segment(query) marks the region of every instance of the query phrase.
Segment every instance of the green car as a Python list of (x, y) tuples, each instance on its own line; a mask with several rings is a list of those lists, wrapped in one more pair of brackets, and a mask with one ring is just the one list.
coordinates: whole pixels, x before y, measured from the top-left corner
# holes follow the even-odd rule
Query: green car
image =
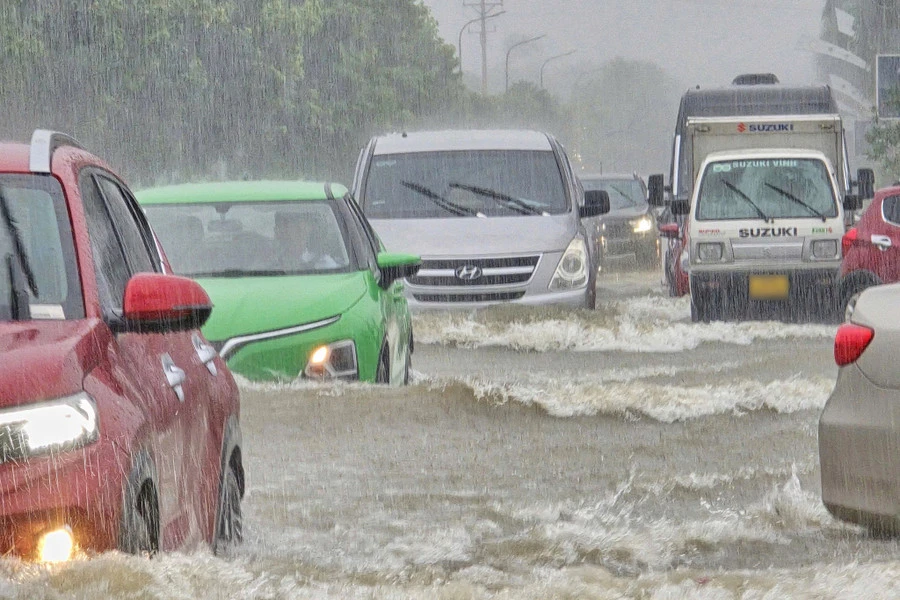
[(416, 274), (421, 260), (416, 256), (385, 252), (379, 240), (346, 188), (332, 184), (288, 181), (245, 181), (168, 186), (144, 190), (136, 194), (175, 272), (198, 280), (216, 306), (202, 331), (234, 371), (252, 380), (337, 379), (403, 384), (409, 380), (413, 338), (411, 320), (403, 289), (403, 278)]

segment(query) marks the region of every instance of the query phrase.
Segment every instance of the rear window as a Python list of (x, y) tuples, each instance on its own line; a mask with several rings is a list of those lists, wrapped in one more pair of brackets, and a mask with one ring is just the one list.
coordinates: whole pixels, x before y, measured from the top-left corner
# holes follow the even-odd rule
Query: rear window
[(882, 209), (884, 220), (889, 223), (895, 225), (900, 226), (900, 195), (895, 195), (893, 196), (888, 196), (883, 200)]
[(525, 216), (566, 213), (570, 210), (564, 182), (554, 152), (548, 151), (491, 150), (487, 151), (453, 151), (413, 153), (375, 156), (368, 174), (362, 208), (369, 219)]

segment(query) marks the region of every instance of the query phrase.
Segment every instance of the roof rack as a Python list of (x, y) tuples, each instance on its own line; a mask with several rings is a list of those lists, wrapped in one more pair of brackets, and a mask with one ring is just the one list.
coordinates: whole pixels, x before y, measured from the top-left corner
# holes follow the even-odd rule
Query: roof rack
[(60, 146), (72, 146), (81, 149), (85, 149), (82, 145), (72, 137), (63, 133), (42, 129), (34, 130), (31, 141), (29, 164), (30, 171), (34, 173), (51, 173), (51, 160), (53, 152)]

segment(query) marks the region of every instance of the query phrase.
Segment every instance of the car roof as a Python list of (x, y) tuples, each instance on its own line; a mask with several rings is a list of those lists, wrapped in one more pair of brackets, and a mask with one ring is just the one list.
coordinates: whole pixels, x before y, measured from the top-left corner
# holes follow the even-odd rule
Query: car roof
[(143, 204), (171, 204), (194, 203), (300, 201), (319, 201), (331, 198), (342, 198), (348, 191), (343, 185), (320, 182), (264, 180), (266, 181), (234, 181), (182, 184), (150, 188), (136, 192), (137, 199)]
[(9, 172), (30, 172), (29, 164), (30, 148), (29, 144), (9, 142), (2, 142), (0, 145), (0, 171)]
[(517, 150), (552, 151), (550, 138), (546, 133), (530, 130), (499, 130), (449, 130), (394, 133), (375, 138), (374, 155), (438, 151), (481, 150)]
[(892, 196), (900, 194), (900, 185), (894, 185), (890, 186), (876, 190), (875, 195), (875, 199), (879, 200), (889, 196)]

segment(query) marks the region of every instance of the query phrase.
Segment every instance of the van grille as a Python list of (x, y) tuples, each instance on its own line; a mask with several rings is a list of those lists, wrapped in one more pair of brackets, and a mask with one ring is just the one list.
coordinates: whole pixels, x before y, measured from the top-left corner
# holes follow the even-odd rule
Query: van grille
[(521, 298), (525, 295), (525, 290), (512, 292), (503, 292), (444, 294), (412, 294), (417, 301), (425, 303), (440, 303), (471, 302), (475, 303), (488, 302), (514, 301)]
[(436, 259), (425, 259), (416, 275), (408, 279), (409, 283), (414, 285), (440, 287), (495, 286), (527, 283), (532, 277), (541, 256), (531, 256), (496, 258)]

